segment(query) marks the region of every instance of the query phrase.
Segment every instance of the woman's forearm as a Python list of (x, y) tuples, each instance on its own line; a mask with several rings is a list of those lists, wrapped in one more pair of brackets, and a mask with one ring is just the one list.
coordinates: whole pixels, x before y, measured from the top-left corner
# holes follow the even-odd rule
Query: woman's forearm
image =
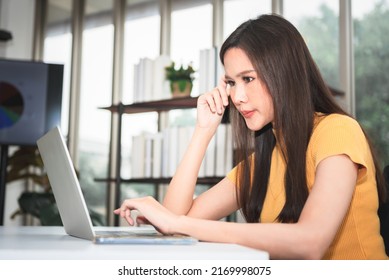
[(208, 242), (229, 243), (236, 244), (266, 251), (270, 254), (270, 258), (277, 259), (320, 259), (328, 247), (325, 243), (321, 242), (322, 230), (320, 232), (320, 227), (312, 228), (298, 223), (292, 224), (270, 223), (263, 224), (259, 223), (238, 223), (198, 219), (186, 216), (180, 216), (172, 229), (173, 232), (191, 236), (199, 240)]
[(208, 128), (204, 128), (196, 126), (194, 133), (183, 157), (170, 183), (165, 197), (163, 203), (163, 205), (175, 214), (184, 215), (189, 211), (193, 202), (193, 196), (195, 188), (200, 167), (208, 145), (215, 132), (215, 129)]

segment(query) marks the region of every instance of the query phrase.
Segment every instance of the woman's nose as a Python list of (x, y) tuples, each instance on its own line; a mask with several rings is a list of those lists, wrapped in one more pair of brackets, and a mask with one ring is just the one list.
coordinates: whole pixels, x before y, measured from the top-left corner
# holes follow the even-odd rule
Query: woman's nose
[(244, 87), (240, 86), (236, 86), (234, 89), (235, 93), (234, 95), (235, 103), (244, 103), (248, 101), (248, 98), (245, 90)]

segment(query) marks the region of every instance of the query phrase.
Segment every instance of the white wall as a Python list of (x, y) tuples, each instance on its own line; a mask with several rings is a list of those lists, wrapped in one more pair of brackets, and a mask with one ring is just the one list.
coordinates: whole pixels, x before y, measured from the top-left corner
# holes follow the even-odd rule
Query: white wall
[(32, 59), (33, 34), (35, 1), (31, 0), (0, 0), (0, 28), (10, 31), (14, 38), (10, 41), (0, 43), (0, 58), (17, 59)]
[[(32, 59), (33, 34), (35, 1), (31, 0), (0, 0), (0, 28), (11, 32), (13, 36), (13, 40), (6, 42), (0, 42), (0, 58), (13, 59)], [(4, 225), (19, 225), (23, 222), (20, 217), (14, 220), (10, 219), (11, 214), (18, 208), (17, 201), (20, 194), (24, 189), (23, 183), (14, 183), (7, 185), (4, 214)], [(10, 149), (10, 154), (14, 150), (12, 146)]]

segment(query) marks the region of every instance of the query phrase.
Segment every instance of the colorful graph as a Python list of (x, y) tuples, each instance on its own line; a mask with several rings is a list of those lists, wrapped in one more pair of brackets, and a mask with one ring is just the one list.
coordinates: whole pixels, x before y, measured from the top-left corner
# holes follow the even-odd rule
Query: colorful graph
[(23, 114), (24, 106), (23, 98), (21, 94), (16, 87), (9, 83), (5, 82), (0, 82), (0, 130), (6, 128), (13, 126), (20, 118)]

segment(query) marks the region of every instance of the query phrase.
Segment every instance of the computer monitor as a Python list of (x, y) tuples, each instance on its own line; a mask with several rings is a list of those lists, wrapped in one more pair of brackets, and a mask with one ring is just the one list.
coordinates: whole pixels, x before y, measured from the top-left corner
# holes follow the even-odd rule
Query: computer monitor
[(52, 128), (60, 125), (61, 115), (63, 76), (63, 70), (64, 66), (59, 64), (49, 64), (41, 62), (21, 60), (12, 60), (0, 59), (0, 145), (36, 145), (37, 138), (39, 138)]

